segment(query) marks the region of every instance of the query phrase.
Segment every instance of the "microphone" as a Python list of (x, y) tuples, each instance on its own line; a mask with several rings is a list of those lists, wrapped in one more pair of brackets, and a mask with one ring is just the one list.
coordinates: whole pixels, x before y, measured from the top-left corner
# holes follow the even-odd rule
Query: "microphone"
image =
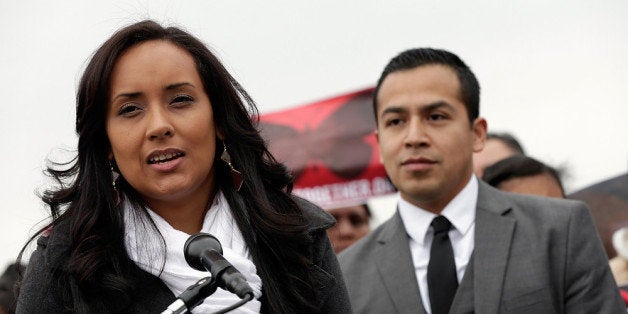
[(193, 268), (200, 271), (209, 271), (216, 282), (218, 286), (235, 294), (243, 300), (246, 295), (250, 295), (251, 300), (254, 296), (253, 291), (242, 274), (222, 256), (222, 247), (217, 238), (207, 233), (198, 233), (189, 237), (184, 246), (184, 255), (187, 263)]
[(186, 313), (203, 302), (206, 297), (214, 293), (218, 287), (215, 281), (210, 277), (206, 277), (201, 279), (181, 293), (175, 301), (166, 308), (161, 314), (179, 314)]

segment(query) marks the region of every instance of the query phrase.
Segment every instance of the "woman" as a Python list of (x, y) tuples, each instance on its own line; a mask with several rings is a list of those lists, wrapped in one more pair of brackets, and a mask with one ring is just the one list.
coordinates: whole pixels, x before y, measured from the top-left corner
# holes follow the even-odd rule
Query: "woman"
[[(299, 312), (350, 312), (346, 289), (325, 230), (333, 224), (333, 219), (315, 206), (290, 195), (291, 179), (285, 167), (273, 159), (249, 116), (258, 114), (254, 102), (217, 59), (198, 39), (177, 28), (163, 28), (153, 21), (144, 21), (119, 30), (97, 50), (83, 74), (78, 90), (76, 128), (79, 138), (77, 158), (64, 169), (49, 167), (49, 173), (59, 182), (60, 188), (46, 192), (42, 198), (51, 208), (52, 222), (40, 232), (37, 249), (31, 257), (18, 300), (18, 313), (69, 312), (89, 313), (102, 312), (156, 313), (165, 310), (185, 288), (209, 273), (193, 271), (183, 260), (183, 244), (189, 235), (200, 231), (212, 233), (222, 242), (225, 257), (248, 279), (256, 298), (239, 309), (248, 312), (294, 313)], [(220, 289), (196, 308), (195, 313), (215, 311), (237, 302), (237, 296)]]

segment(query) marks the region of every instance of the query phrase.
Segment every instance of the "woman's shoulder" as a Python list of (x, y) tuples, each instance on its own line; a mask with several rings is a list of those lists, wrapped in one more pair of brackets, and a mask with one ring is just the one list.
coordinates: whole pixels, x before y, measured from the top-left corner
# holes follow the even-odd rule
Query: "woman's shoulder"
[(310, 232), (313, 232), (327, 229), (334, 225), (337, 221), (331, 215), (318, 206), (296, 195), (292, 195), (293, 199), (301, 209), (305, 218), (307, 219)]
[(37, 256), (40, 263), (44, 264), (39, 266), (41, 266), (57, 268), (64, 264), (62, 263), (69, 258), (70, 250), (70, 231), (69, 222), (65, 221), (60, 221), (53, 224), (45, 230), (44, 230), (36, 241), (37, 245), (36, 249), (31, 258)]
[(65, 264), (69, 257), (69, 228), (67, 223), (61, 222), (43, 231), (37, 240), (37, 247), (30, 257), (27, 268), (21, 283), (17, 307), (17, 312), (26, 313), (61, 312), (63, 308), (62, 304), (63, 292), (59, 289), (61, 281), (65, 282), (67, 276), (59, 276), (64, 274)]
[(69, 247), (71, 242), (70, 235), (71, 233), (70, 222), (66, 219), (55, 221), (47, 230), (46, 230), (38, 240), (38, 244), (40, 241), (44, 241), (47, 243), (47, 247), (52, 248), (62, 248)]

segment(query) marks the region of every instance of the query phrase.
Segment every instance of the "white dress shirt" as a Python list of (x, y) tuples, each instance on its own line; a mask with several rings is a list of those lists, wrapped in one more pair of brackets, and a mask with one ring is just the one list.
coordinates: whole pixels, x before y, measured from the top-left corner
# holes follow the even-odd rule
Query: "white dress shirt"
[[(478, 184), (476, 176), (474, 174), (463, 189), (440, 213), (452, 223), (452, 228), (449, 233), (455, 260), (458, 282), (461, 282), (474, 248), (474, 236), (476, 207), (478, 195)], [(427, 281), (427, 269), (429, 261), (431, 245), (433, 237), (433, 229), (430, 224), (437, 215), (433, 213), (420, 208), (406, 201), (399, 197), (398, 209), (409, 238), (410, 249), (423, 305), (427, 312), (431, 313)]]

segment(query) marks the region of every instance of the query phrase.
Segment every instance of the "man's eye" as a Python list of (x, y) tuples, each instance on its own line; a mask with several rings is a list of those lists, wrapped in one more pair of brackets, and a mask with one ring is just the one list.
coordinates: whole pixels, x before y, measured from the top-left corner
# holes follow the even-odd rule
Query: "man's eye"
[(393, 126), (398, 125), (403, 121), (400, 119), (391, 119), (387, 121), (386, 125), (389, 126)]
[(445, 119), (445, 116), (441, 114), (430, 114), (429, 116), (429, 120), (441, 120)]

